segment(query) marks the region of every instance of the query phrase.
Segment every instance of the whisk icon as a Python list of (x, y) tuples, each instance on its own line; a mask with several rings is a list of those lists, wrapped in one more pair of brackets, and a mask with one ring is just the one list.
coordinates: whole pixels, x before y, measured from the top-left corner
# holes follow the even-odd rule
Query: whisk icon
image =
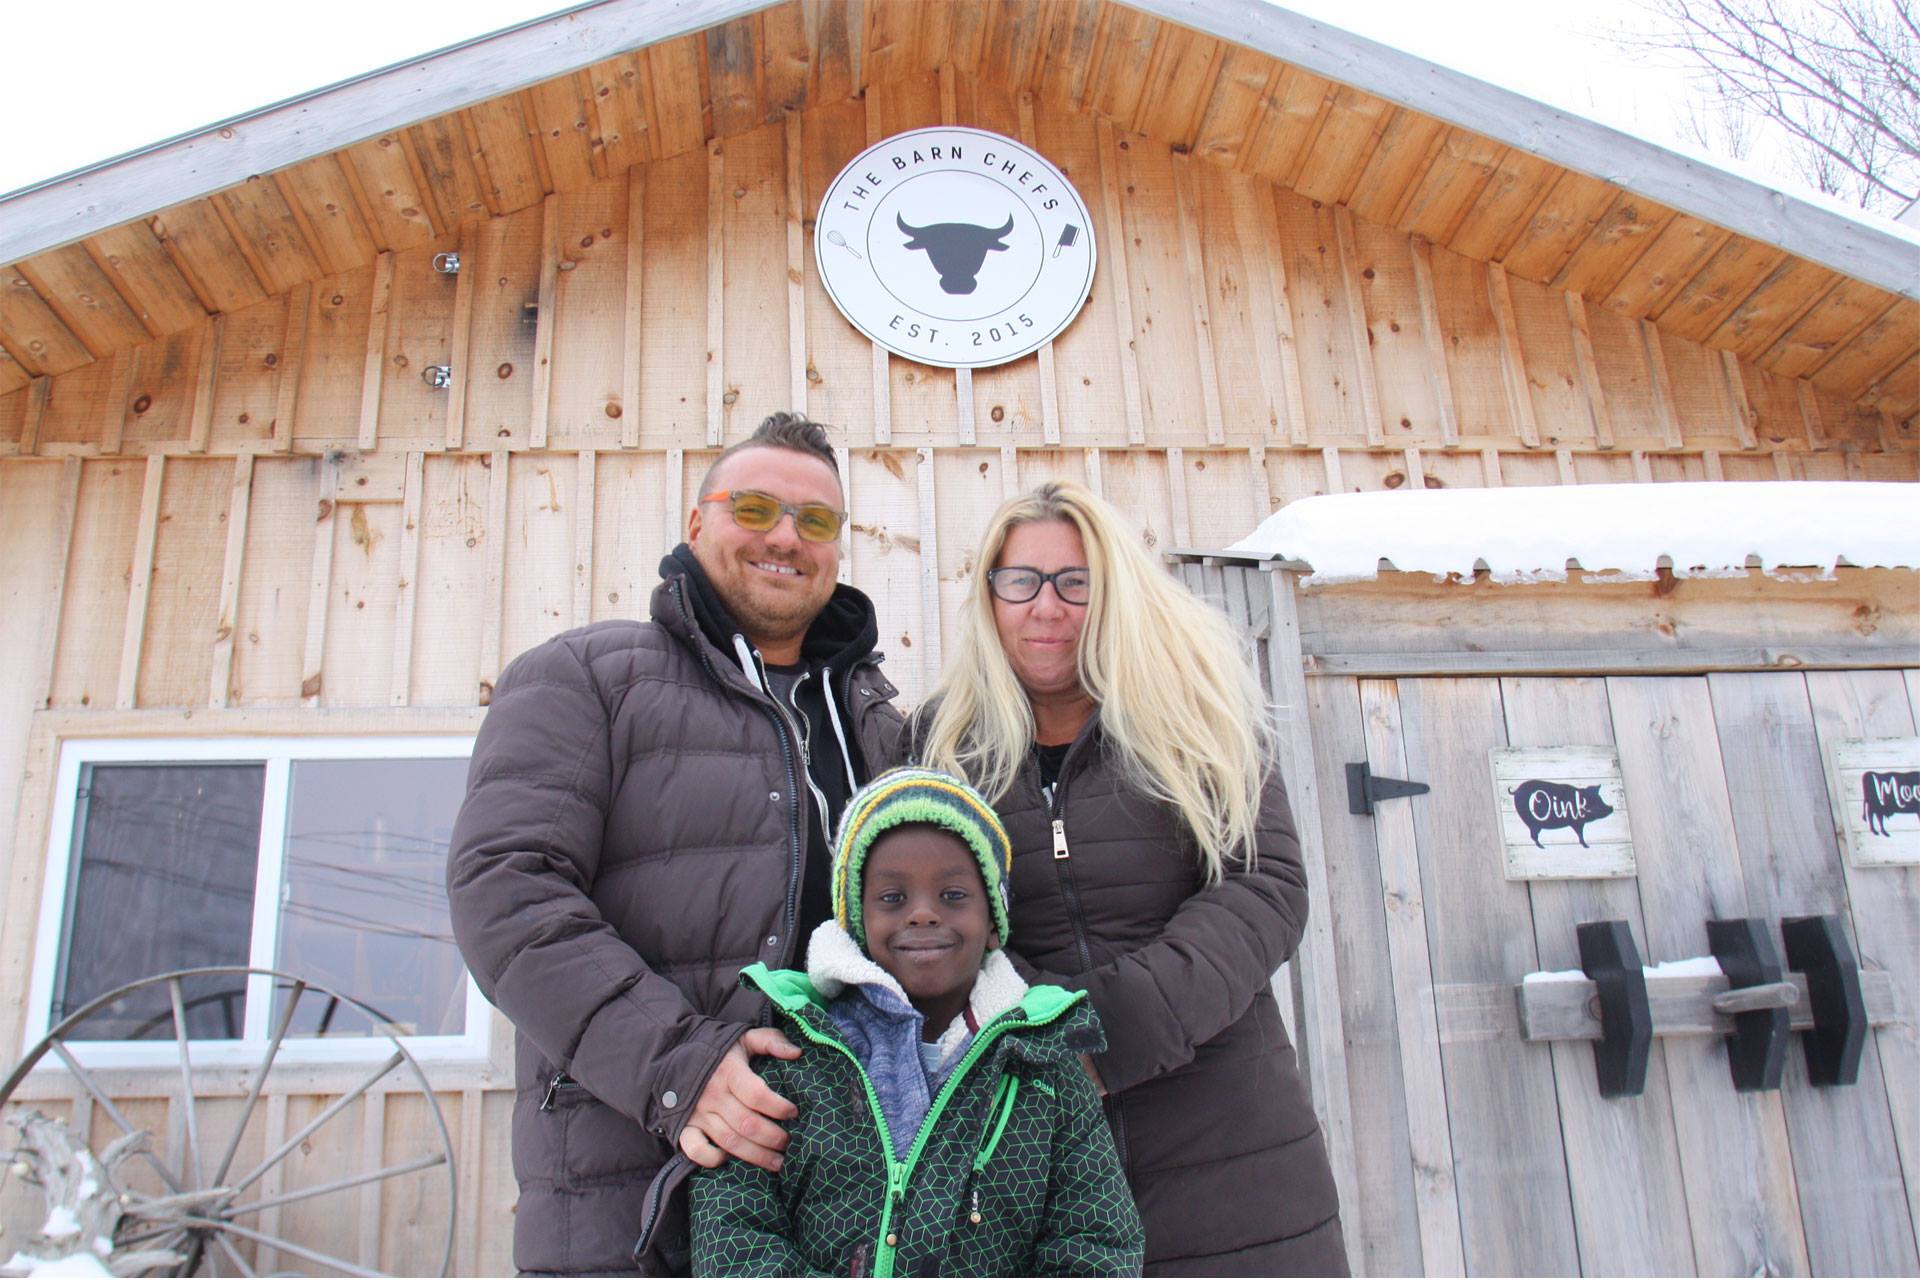
[(844, 249), (857, 259), (862, 259), (862, 255), (850, 246), (838, 230), (831, 230), (826, 233), (826, 240)]

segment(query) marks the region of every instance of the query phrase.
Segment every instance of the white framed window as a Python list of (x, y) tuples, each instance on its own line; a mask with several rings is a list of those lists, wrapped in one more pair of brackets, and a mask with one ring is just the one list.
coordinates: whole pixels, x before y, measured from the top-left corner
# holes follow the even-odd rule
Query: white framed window
[[(68, 740), (61, 745), (24, 1047), (101, 995), (156, 972), (226, 965), (280, 970), (363, 1002), (400, 1028), (409, 1050), (424, 1061), (482, 1061), (488, 1054), (490, 1008), (461, 962), (451, 931), (443, 882), (447, 849), (474, 739), (463, 736)], [(257, 1062), (288, 995), (266, 976), (190, 979), (182, 991), (195, 1063)], [(149, 1001), (113, 1001), (63, 1036), (83, 1065), (107, 1067), (175, 1064), (173, 1016), (165, 988), (148, 987)], [(370, 1019), (350, 1006), (309, 995), (298, 1003), (278, 1060), (290, 1063), (350, 1062), (387, 1055)]]

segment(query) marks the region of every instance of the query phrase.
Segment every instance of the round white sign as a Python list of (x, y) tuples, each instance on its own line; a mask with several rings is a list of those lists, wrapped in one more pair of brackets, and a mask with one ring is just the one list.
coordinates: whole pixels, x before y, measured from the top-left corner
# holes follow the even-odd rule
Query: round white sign
[(874, 145), (851, 161), (828, 188), (816, 217), (816, 257), (821, 278), (839, 310), (860, 331), (895, 354), (929, 365), (973, 368), (1000, 365), (1028, 355), (1067, 328), (1090, 294), (1096, 248), (1086, 207), (1067, 177), (1041, 155), (1014, 139), (974, 128), (943, 127), (903, 132)]

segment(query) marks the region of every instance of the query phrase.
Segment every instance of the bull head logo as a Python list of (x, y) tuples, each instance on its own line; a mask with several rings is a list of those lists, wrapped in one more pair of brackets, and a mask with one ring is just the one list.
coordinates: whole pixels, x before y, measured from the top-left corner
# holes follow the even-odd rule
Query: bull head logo
[(1000, 228), (988, 228), (966, 223), (946, 223), (917, 227), (908, 224), (896, 213), (897, 226), (909, 238), (904, 247), (908, 250), (924, 250), (939, 275), (941, 288), (948, 294), (971, 294), (977, 286), (977, 276), (989, 251), (1001, 251), (1009, 248), (1004, 239), (1014, 230), (1015, 222), (1012, 216)]

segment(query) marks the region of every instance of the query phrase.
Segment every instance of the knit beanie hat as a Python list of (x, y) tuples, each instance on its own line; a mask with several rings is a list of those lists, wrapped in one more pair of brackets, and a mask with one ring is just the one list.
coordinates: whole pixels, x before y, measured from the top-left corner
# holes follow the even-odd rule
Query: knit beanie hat
[(834, 849), (832, 888), (835, 919), (864, 951), (867, 945), (862, 917), (862, 890), (866, 860), (874, 842), (889, 829), (915, 823), (934, 825), (959, 837), (975, 855), (986, 890), (993, 925), (1003, 945), (1009, 937), (1009, 893), (1007, 881), (1012, 855), (1010, 841), (994, 810), (976, 790), (951, 775), (929, 769), (897, 768), (880, 775), (853, 795), (846, 805)]

